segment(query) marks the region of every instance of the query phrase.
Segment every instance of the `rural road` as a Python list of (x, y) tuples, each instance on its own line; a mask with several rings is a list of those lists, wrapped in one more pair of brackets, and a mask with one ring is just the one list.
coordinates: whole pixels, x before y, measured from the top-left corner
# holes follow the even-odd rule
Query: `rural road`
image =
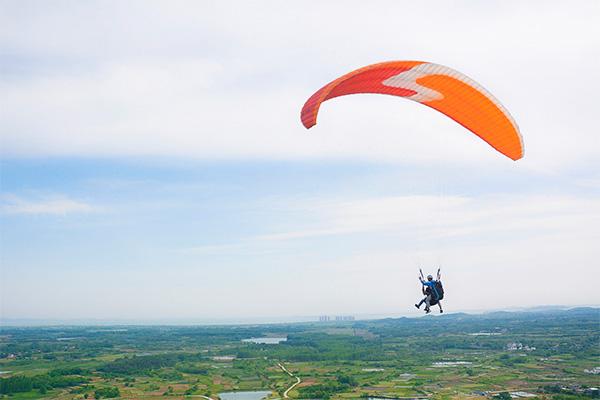
[(284, 393), (283, 396), (286, 399), (288, 399), (288, 393), (295, 387), (299, 384), (301, 383), (301, 382), (300, 378), (294, 375), (289, 371), (280, 363), (278, 363), (278, 366), (286, 373), (291, 377), (295, 378), (296, 380), (296, 382), (289, 387)]

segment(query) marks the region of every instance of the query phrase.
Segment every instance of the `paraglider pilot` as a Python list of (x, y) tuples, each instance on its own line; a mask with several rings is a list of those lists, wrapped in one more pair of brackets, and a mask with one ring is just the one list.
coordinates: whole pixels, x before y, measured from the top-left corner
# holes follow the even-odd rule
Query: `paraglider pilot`
[(440, 302), (443, 297), (443, 290), (441, 284), (441, 274), (439, 268), (437, 274), (437, 278), (438, 279), (434, 280), (432, 275), (428, 275), (426, 282), (423, 278), (422, 274), (418, 278), (422, 285), (422, 291), (425, 296), (418, 304), (414, 304), (416, 308), (420, 309), (420, 306), (424, 303), (426, 304), (425, 311), (426, 313), (430, 313), (430, 306), (433, 305), (438, 304), (440, 309), (440, 313), (443, 313), (441, 302)]

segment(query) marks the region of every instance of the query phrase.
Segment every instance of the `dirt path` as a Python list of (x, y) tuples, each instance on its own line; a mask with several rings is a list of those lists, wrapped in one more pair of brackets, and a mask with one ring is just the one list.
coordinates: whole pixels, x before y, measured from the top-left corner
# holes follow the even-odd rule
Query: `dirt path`
[(294, 375), (289, 371), (280, 363), (278, 363), (278, 366), (286, 373), (291, 377), (295, 378), (296, 380), (297, 381), (293, 384), (284, 392), (283, 397), (286, 399), (288, 399), (288, 393), (299, 384), (301, 383), (301, 382), (300, 378)]

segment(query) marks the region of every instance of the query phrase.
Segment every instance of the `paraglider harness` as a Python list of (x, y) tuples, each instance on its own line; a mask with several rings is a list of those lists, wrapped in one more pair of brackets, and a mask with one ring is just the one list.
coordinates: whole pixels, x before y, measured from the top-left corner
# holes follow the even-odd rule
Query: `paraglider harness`
[[(435, 283), (433, 287), (427, 286), (425, 290), (427, 295), (432, 294), (432, 299), (431, 297), (430, 305), (435, 305), (444, 298), (444, 289), (442, 284), (439, 278), (440, 276), (440, 270), (438, 267), (437, 277), (438, 279), (434, 281)], [(424, 276), (422, 270), (423, 269), (419, 269), (421, 277), (425, 282)]]

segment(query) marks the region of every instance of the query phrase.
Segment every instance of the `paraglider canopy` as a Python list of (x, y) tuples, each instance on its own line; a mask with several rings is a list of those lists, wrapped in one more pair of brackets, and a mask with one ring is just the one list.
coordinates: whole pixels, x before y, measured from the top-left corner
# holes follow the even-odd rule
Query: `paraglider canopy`
[(406, 98), (428, 106), (448, 116), (474, 133), (498, 151), (513, 160), (517, 160), (523, 157), (523, 143), (517, 124), (503, 105), (490, 93), (480, 85), (460, 72), (441, 65), (418, 61), (392, 61), (370, 65), (351, 72), (329, 83), (313, 94), (305, 103), (301, 113), (302, 124), (308, 129), (315, 125), (321, 103), (327, 100), (344, 95), (363, 93), (387, 94)]

